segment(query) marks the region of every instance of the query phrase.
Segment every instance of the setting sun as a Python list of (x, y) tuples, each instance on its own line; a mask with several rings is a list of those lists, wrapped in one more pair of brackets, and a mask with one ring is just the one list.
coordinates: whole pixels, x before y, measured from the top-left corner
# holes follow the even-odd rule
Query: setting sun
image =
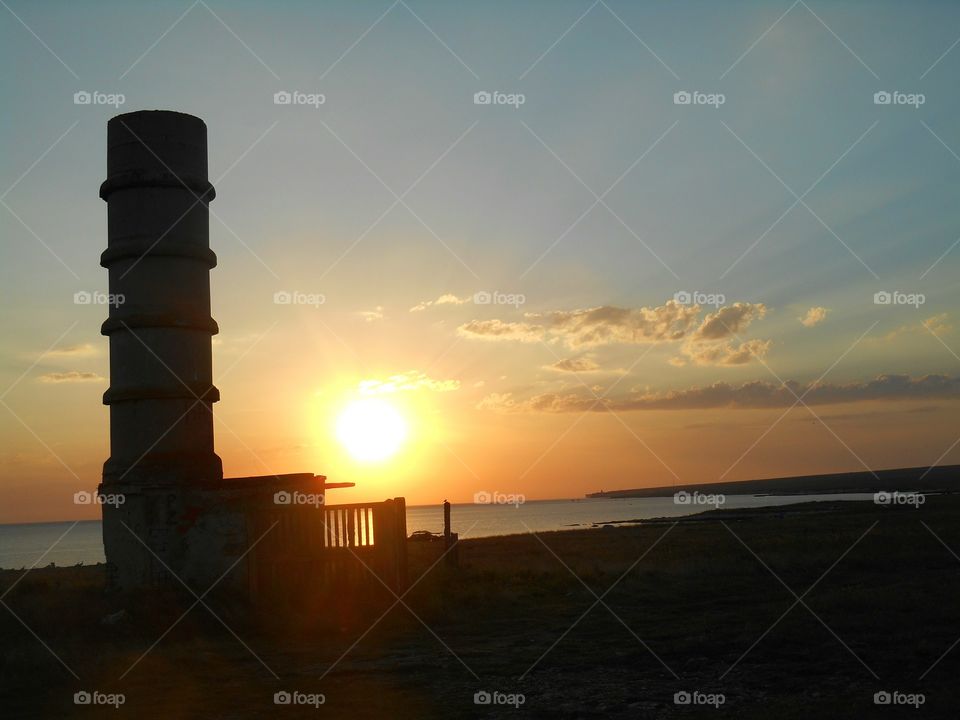
[(360, 462), (378, 462), (388, 459), (398, 451), (408, 435), (408, 425), (402, 414), (391, 403), (378, 398), (367, 398), (351, 402), (338, 417), (336, 425), (336, 436), (352, 457)]

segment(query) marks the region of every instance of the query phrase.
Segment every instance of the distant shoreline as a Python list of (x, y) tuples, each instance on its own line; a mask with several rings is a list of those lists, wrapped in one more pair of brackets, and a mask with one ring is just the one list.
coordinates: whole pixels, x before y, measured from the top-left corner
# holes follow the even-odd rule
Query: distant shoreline
[(932, 466), (774, 478), (729, 482), (686, 484), (596, 492), (586, 494), (586, 498), (602, 498), (609, 499), (655, 497), (669, 497), (680, 491), (736, 495), (779, 496), (818, 494), (846, 494), (903, 491), (931, 493), (949, 493), (960, 492), (960, 465)]

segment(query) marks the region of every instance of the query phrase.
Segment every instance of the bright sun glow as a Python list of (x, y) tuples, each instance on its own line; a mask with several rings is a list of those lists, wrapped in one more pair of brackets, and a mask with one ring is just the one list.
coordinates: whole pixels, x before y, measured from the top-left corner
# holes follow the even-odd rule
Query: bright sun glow
[(336, 424), (336, 434), (338, 439), (354, 459), (363, 462), (379, 462), (393, 456), (400, 448), (408, 434), (407, 422), (398, 410), (387, 401), (377, 398), (366, 398), (351, 402), (340, 415)]

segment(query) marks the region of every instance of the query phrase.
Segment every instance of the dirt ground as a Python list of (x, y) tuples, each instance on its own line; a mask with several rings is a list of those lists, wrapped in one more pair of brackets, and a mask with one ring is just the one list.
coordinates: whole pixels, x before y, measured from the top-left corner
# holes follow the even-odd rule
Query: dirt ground
[[(815, 503), (747, 512), (717, 511), (686, 520), (462, 541), (458, 568), (447, 567), (434, 543), (410, 543), (412, 588), (400, 601), (373, 586), (351, 597), (326, 597), (252, 617), (244, 606), (220, 602), (190, 607), (192, 598), (150, 596), (119, 599), (104, 593), (102, 567), (36, 569), (4, 596), (0, 614), (0, 714), (3, 718), (142, 717), (183, 718), (332, 717), (343, 718), (525, 717), (548, 718), (859, 718), (960, 716), (960, 643), (960, 530), (960, 497), (929, 497), (922, 506), (877, 506), (870, 503)], [(0, 572), (0, 594), (24, 572)], [(74, 704), (75, 692), (96, 692), (91, 705)], [(875, 694), (888, 692), (891, 704), (875, 704)]]

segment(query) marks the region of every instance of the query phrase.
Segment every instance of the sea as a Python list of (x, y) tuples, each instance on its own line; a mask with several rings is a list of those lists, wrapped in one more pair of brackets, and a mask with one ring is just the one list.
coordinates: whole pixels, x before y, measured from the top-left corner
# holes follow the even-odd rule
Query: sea
[[(664, 517), (678, 517), (710, 509), (711, 505), (677, 504), (672, 496), (651, 498), (594, 498), (528, 501), (511, 504), (453, 504), (451, 510), (452, 531), (459, 533), (461, 539), (546, 531), (585, 529), (609, 524)], [(53, 564), (57, 566), (88, 565), (104, 562), (101, 522), (94, 520), (0, 525), (0, 569), (19, 569)], [(775, 496), (767, 495), (727, 495), (722, 507), (726, 509), (749, 509), (768, 506), (781, 506), (814, 501), (864, 501), (874, 499), (871, 494), (843, 494)], [(443, 532), (443, 510), (441, 505), (408, 506), (407, 513), (407, 531)]]

